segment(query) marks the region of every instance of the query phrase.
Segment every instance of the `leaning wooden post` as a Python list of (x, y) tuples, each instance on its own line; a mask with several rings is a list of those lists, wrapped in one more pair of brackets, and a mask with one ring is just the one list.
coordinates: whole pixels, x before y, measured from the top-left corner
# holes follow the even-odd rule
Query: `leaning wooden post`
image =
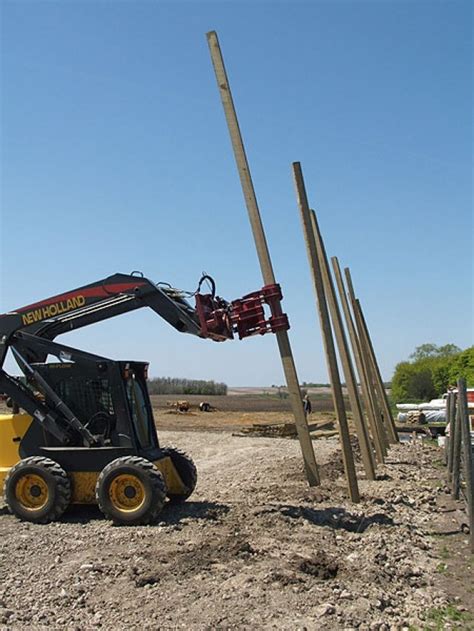
[[(376, 430), (382, 448), (384, 458), (387, 452), (388, 440), (382, 419), (382, 415), (378, 403), (374, 386), (375, 380), (372, 364), (369, 353), (359, 312), (357, 308), (355, 295), (349, 268), (344, 269), (349, 294), (349, 298), (351, 305), (358, 336), (359, 344), (364, 368), (367, 378), (368, 390), (370, 402), (374, 417)], [(383, 458), (380, 462), (385, 462)]]
[(384, 385), (373, 346), (371, 338), (364, 315), (359, 299), (356, 301), (368, 346), (369, 353), (374, 370), (375, 380), (375, 384), (378, 391), (385, 420), (385, 423), (390, 442), (395, 443), (399, 442), (398, 436), (388, 400), (388, 397)]
[(323, 277), (318, 256), (311, 219), (311, 214), (308, 203), (301, 167), (299, 163), (293, 163), (293, 174), (307, 252), (315, 292), (317, 300), (317, 305), (325, 352), (333, 399), (337, 420), (346, 477), (352, 502), (358, 502), (360, 498), (348, 426), (334, 344), (323, 282)]
[(348, 392), (350, 403), (361, 452), (362, 459), (367, 478), (375, 481), (374, 459), (372, 448), (361, 406), (352, 362), (334, 285), (331, 274), (323, 238), (320, 231), (315, 212), (311, 210), (312, 227), (320, 266), (322, 273), (324, 289), (327, 299), (340, 359)]
[[(229, 84), (216, 31), (212, 31), (206, 34), (219, 90), (225, 114), (245, 200), (252, 229), (263, 278), (265, 285), (275, 284), (275, 278), (257, 201), (254, 188)], [(298, 436), (303, 456), (306, 475), (310, 485), (314, 486), (320, 483), (318, 468), (316, 462), (312, 443), (302, 401), (298, 378), (287, 331), (278, 331), (276, 335), (293, 411)]]
[(381, 391), (383, 390), (383, 383), (379, 383), (373, 359), (371, 355), (368, 336), (364, 326), (362, 313), (358, 299), (355, 299), (354, 306), (356, 313), (356, 318), (359, 322), (362, 339), (363, 344), (367, 354), (367, 360), (370, 377), (374, 390), (374, 400), (377, 416), (380, 420), (380, 424), (381, 430), (384, 436), (385, 445), (387, 448), (390, 441), (388, 429), (386, 420), (387, 416), (383, 408), (383, 396)]
[(362, 357), (362, 353), (354, 323), (352, 318), (339, 264), (337, 257), (332, 257), (331, 259), (338, 289), (340, 300), (342, 305), (347, 327), (361, 387), (364, 405), (373, 442), (378, 460), (383, 462), (383, 448), (380, 441), (376, 425), (376, 419), (369, 393), (370, 386), (363, 363)]
[(388, 441), (384, 425), (383, 426), (382, 415), (379, 406), (375, 390), (373, 370), (365, 341), (361, 327), (360, 319), (358, 313), (354, 311), (354, 317), (358, 334), (359, 343), (368, 385), (369, 389), (369, 397), (375, 423), (376, 430), (383, 454), (382, 462), (384, 462), (385, 456), (387, 455)]
[(459, 379), (457, 383), (458, 387), (458, 404), (460, 412), (459, 422), (462, 435), (463, 458), (464, 466), (464, 476), (466, 487), (465, 491), (469, 524), (470, 538), (470, 551), (474, 554), (474, 475), (472, 451), (471, 438), (471, 430), (467, 399), (466, 387), (466, 383), (465, 379)]

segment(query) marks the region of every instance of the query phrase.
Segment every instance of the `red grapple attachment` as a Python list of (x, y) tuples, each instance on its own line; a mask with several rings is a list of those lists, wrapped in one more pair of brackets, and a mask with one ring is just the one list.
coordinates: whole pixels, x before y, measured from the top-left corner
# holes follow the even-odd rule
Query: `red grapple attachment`
[[(275, 333), (282, 330), (288, 330), (290, 327), (287, 315), (283, 313), (281, 308), (282, 292), (279, 284), (265, 285), (261, 290), (248, 294), (241, 299), (235, 300), (231, 303), (231, 322), (240, 339), (257, 334), (263, 335), (270, 332)], [(264, 309), (264, 305), (270, 306), (271, 316), (267, 319)]]
[(232, 327), (229, 316), (229, 304), (219, 297), (215, 297), (211, 294), (205, 294), (195, 293), (196, 309), (199, 318), (201, 329), (201, 336), (205, 338), (210, 338), (216, 341), (223, 341), (234, 338)]
[[(273, 333), (290, 328), (287, 315), (283, 313), (281, 308), (282, 292), (279, 284), (266, 285), (260, 290), (246, 295), (240, 299), (234, 300), (230, 304), (218, 297), (211, 294), (196, 294), (196, 310), (200, 321), (202, 337), (220, 341), (233, 338), (234, 332), (238, 334), (239, 339), (259, 334)], [(269, 305), (271, 315), (267, 319), (264, 306)]]

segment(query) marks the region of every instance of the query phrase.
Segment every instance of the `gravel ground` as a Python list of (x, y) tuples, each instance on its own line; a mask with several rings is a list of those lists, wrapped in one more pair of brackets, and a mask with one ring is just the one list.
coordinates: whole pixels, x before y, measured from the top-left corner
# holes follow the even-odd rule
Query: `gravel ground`
[(200, 478), (191, 500), (179, 507), (166, 507), (159, 525), (144, 527), (112, 527), (95, 508), (74, 507), (60, 522), (42, 526), (22, 523), (0, 508), (0, 624), (2, 629), (133, 629), (184, 628), (335, 629), (388, 630), (467, 627), (465, 622), (454, 621), (444, 626), (430, 626), (430, 612), (448, 607), (448, 597), (437, 580), (438, 544), (433, 532), (440, 517), (435, 505), (445, 492), (440, 476), (445, 475), (436, 464), (439, 454), (434, 448), (417, 444), (402, 444), (392, 448), (386, 465), (379, 468), (377, 482), (361, 481), (362, 502), (354, 506), (347, 501), (337, 440), (316, 441), (315, 448), (323, 479), (321, 487), (309, 489), (303, 477), (298, 442), (293, 440), (234, 437), (224, 433), (196, 432), (160, 432), (161, 443), (177, 445), (195, 458)]

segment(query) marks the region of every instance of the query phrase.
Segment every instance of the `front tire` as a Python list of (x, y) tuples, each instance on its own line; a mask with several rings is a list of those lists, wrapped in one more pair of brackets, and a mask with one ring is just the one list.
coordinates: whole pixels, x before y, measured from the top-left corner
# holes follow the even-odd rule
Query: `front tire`
[(175, 448), (167, 448), (163, 450), (164, 454), (170, 457), (175, 468), (186, 488), (185, 492), (181, 494), (176, 494), (168, 493), (169, 501), (176, 503), (185, 501), (193, 492), (197, 483), (197, 469), (192, 459), (184, 452)]
[(114, 460), (103, 469), (98, 478), (96, 486), (96, 497), (100, 509), (107, 518), (117, 525), (145, 525), (155, 522), (165, 503), (167, 492), (166, 484), (162, 475), (155, 465), (148, 460), (137, 456), (125, 456)]
[(5, 480), (4, 491), (5, 500), (11, 512), (23, 520), (38, 523), (47, 523), (59, 519), (69, 505), (71, 497), (71, 485), (67, 474), (58, 463), (46, 457), (34, 456), (23, 459), (17, 463), (9, 472)]

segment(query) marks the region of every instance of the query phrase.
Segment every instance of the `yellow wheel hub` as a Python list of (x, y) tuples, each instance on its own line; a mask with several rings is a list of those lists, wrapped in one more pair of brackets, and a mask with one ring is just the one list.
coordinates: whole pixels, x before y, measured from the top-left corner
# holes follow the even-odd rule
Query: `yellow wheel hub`
[(34, 474), (25, 474), (17, 482), (15, 488), (15, 495), (17, 500), (25, 509), (32, 510), (38, 510), (45, 506), (49, 498), (49, 490), (46, 482), (40, 475)]
[(109, 489), (109, 496), (115, 508), (124, 512), (132, 512), (140, 509), (145, 501), (146, 493), (143, 483), (135, 476), (131, 474), (120, 474), (115, 477), (110, 484)]

